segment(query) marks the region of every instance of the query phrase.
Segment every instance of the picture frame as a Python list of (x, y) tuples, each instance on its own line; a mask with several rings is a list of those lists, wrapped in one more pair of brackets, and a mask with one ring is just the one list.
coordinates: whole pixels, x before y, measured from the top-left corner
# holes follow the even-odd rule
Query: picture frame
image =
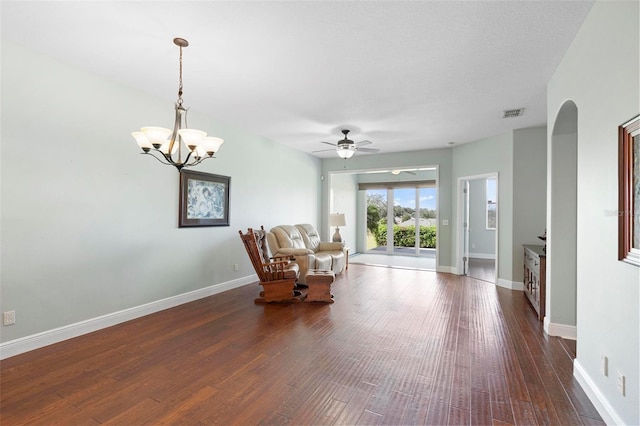
[(618, 238), (618, 260), (640, 266), (640, 114), (618, 127), (619, 139), (619, 169), (618, 179), (619, 183)]
[(182, 169), (180, 174), (179, 217), (179, 227), (230, 226), (229, 212), (230, 192), (230, 177), (219, 175)]

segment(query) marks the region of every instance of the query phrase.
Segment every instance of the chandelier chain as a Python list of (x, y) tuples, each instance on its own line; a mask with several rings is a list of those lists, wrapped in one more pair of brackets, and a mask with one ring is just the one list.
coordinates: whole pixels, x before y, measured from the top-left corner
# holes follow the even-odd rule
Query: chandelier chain
[(183, 92), (183, 88), (182, 69), (182, 53), (183, 49), (181, 45), (179, 50), (180, 51), (179, 56), (179, 82), (178, 99), (177, 103), (180, 107), (181, 106), (183, 102), (182, 96)]

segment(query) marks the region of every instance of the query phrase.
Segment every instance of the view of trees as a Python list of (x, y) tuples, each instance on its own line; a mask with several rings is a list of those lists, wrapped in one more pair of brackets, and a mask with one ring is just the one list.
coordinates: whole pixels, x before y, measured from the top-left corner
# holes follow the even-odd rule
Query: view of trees
[[(368, 197), (367, 210), (367, 229), (374, 234), (376, 228), (381, 222), (386, 224), (387, 201), (380, 195), (378, 194), (373, 194)], [(394, 217), (398, 223), (408, 220), (414, 217), (415, 213), (415, 209), (394, 205)], [(436, 219), (436, 211), (431, 209), (421, 208), (420, 211), (420, 217), (427, 219)]]
[[(378, 246), (382, 246), (386, 245), (387, 237), (387, 202), (384, 197), (378, 194), (371, 194), (367, 200), (367, 229), (374, 237)], [(415, 244), (415, 226), (413, 225), (402, 227), (396, 224), (415, 218), (415, 209), (393, 205), (395, 222), (394, 229), (394, 246), (401, 247), (413, 247)], [(436, 236), (436, 226), (420, 226), (420, 247), (427, 248), (435, 248)], [(436, 211), (425, 208), (420, 208), (420, 218), (431, 219), (436, 219)]]

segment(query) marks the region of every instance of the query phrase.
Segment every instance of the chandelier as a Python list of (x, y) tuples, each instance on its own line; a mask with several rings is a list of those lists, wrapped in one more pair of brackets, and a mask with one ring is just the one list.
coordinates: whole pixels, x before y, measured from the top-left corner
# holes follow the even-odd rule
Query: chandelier
[[(182, 56), (182, 49), (190, 44), (184, 38), (174, 38), (173, 43), (180, 48), (179, 63), (179, 77), (178, 98), (175, 104), (175, 121), (173, 130), (161, 127), (143, 127), (139, 132), (132, 132), (132, 135), (142, 150), (142, 154), (149, 154), (164, 164), (175, 166), (179, 171), (183, 168), (197, 165), (205, 159), (212, 158), (224, 142), (222, 138), (208, 136), (205, 131), (187, 128), (187, 109), (183, 107)], [(186, 156), (183, 161), (182, 145), (181, 141), (187, 149)]]

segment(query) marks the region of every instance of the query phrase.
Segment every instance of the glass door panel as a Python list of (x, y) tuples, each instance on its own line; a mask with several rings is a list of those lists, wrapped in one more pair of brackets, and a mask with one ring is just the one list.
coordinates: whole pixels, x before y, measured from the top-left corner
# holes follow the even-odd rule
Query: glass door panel
[(437, 222), (436, 205), (437, 195), (436, 188), (419, 188), (418, 206), (419, 216), (419, 234), (417, 251), (422, 255), (435, 255), (437, 228)]
[(385, 253), (387, 242), (386, 238), (387, 218), (387, 190), (366, 190), (367, 219), (367, 227), (366, 250)]
[(393, 214), (393, 226), (389, 233), (389, 239), (393, 238), (392, 254), (404, 254), (415, 255), (416, 253), (416, 200), (417, 188), (397, 188), (393, 190), (394, 209)]

